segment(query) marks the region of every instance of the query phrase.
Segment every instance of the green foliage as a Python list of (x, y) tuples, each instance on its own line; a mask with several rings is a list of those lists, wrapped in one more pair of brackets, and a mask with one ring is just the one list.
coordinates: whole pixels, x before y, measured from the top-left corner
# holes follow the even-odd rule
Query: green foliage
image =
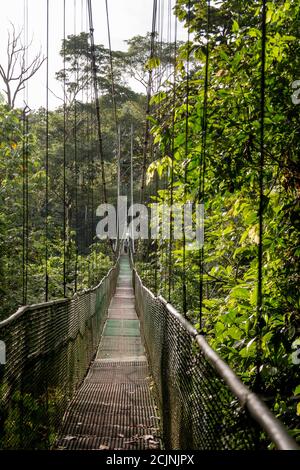
[[(28, 116), (29, 135), (24, 134), (23, 113), (19, 110), (10, 110), (0, 103), (0, 178), (1, 182), (0, 201), (0, 320), (14, 312), (23, 302), (23, 248), (24, 238), (23, 225), (25, 214), (24, 175), (23, 161), (26, 150), (28, 155), (28, 238), (27, 265), (28, 285), (26, 303), (39, 303), (45, 300), (45, 253), (47, 244), (48, 258), (47, 264), (49, 299), (60, 298), (64, 295), (63, 277), (65, 257), (66, 286), (66, 296), (74, 295), (76, 284), (78, 290), (88, 288), (98, 283), (112, 265), (111, 251), (107, 243), (96, 241), (96, 209), (103, 200), (103, 195), (95, 103), (88, 100), (92, 85), (90, 48), (86, 32), (76, 36), (72, 35), (62, 42), (61, 54), (66, 56), (66, 69), (57, 72), (57, 79), (66, 83), (66, 114), (62, 106), (48, 113), (49, 144), (49, 199), (47, 227), (48, 237), (46, 241), (45, 220), (46, 204), (45, 197), (46, 175), (45, 158), (46, 140), (45, 136), (46, 112), (43, 108), (30, 112)], [(134, 92), (126, 83), (129, 73), (129, 63), (138, 44), (140, 55), (135, 57), (135, 67), (145, 71), (145, 61), (150, 45), (146, 36), (138, 41), (134, 38), (128, 42), (129, 52), (113, 52), (114, 74), (118, 121), (121, 125), (122, 137), (121, 141), (124, 167), (121, 192), (125, 194), (129, 192), (130, 178), (126, 172), (127, 156), (130, 152), (130, 131), (133, 124), (135, 153), (134, 168), (137, 183), (142, 163), (145, 96)], [(99, 87), (103, 146), (108, 200), (114, 204), (116, 196), (116, 158), (117, 146), (114, 110), (111, 94), (110, 52), (101, 45), (96, 45), (97, 78)], [(65, 207), (64, 196), (63, 163), (65, 158), (66, 164)], [(65, 255), (64, 257), (64, 214), (66, 226)]]
[[(299, 335), (300, 326), (299, 283), (299, 249), (298, 245), (300, 193), (299, 150), (299, 107), (291, 102), (291, 83), (299, 77), (299, 3), (294, 1), (269, 2), (267, 17), (266, 104), (265, 127), (264, 209), (263, 264), (263, 319), (259, 326), (256, 308), (257, 299), (258, 211), (259, 190), (258, 185), (259, 168), (261, 47), (260, 10), (255, 3), (228, 0), (211, 7), (211, 17), (209, 51), (209, 89), (208, 93), (205, 189), (204, 303), (202, 329), (210, 343), (244, 380), (252, 387), (256, 385), (257, 357), (261, 364), (260, 371), (263, 394), (269, 405), (297, 435), (298, 409), (294, 394), (299, 392), (299, 365), (292, 363), (292, 343)], [(148, 179), (149, 186), (156, 177), (160, 179), (158, 195), (152, 197), (170, 204), (170, 182), (172, 147), (174, 151), (174, 178), (173, 203), (188, 201), (195, 201), (198, 197), (202, 143), (202, 134), (204, 67), (207, 2), (192, 2), (189, 25), (195, 36), (190, 48), (194, 53), (189, 82), (188, 139), (186, 143), (186, 73), (184, 68), (177, 68), (175, 110), (172, 93), (161, 93), (151, 100), (158, 110), (151, 119), (153, 139), (158, 148), (156, 161), (149, 166)], [(166, 297), (171, 283), (171, 302), (182, 308), (183, 251), (182, 242), (173, 240), (171, 278), (167, 267), (169, 244), (160, 239), (156, 246), (159, 259), (141, 269), (145, 280), (154, 289), (154, 277), (150, 273), (154, 266), (157, 270), (157, 290)], [(199, 251), (186, 251), (186, 275), (188, 317), (199, 329)], [(187, 24), (187, 0), (177, 0), (176, 10), (178, 17)], [(177, 63), (187, 60), (183, 47)]]
[[(0, 176), (1, 180), (0, 243), (0, 295), (1, 305), (0, 318), (9, 315), (23, 303), (23, 251), (24, 233), (23, 229), (24, 213), (24, 184), (27, 176), (23, 171), (24, 152), (27, 145), (28, 161), (28, 237), (27, 266), (28, 280), (27, 303), (35, 303), (43, 301), (45, 297), (45, 248), (47, 243), (48, 254), (49, 298), (60, 298), (64, 296), (63, 281), (63, 261), (64, 257), (63, 226), (64, 203), (63, 198), (63, 113), (61, 109), (49, 113), (49, 198), (48, 239), (46, 243), (45, 234), (45, 186), (46, 182), (45, 163), (45, 111), (41, 109), (28, 115), (30, 134), (24, 136), (23, 115), (19, 110), (9, 110), (4, 105), (0, 109)], [(93, 213), (101, 200), (100, 164), (95, 155), (93, 164), (91, 155), (97, 152), (96, 133), (94, 128), (93, 135), (88, 135), (82, 122), (96, 122), (93, 106), (76, 103), (79, 119), (77, 133), (78, 145), (77, 176), (77, 218), (75, 211), (74, 156), (75, 144), (71, 137), (74, 132), (74, 105), (67, 108), (66, 177), (66, 287), (68, 297), (73, 295), (75, 287), (76, 253), (78, 253), (77, 273), (77, 289), (90, 287), (98, 283), (104, 272), (111, 265), (107, 249), (94, 244), (94, 228), (92, 224), (95, 219)], [(80, 270), (86, 269), (87, 264), (91, 265), (89, 277)], [(92, 191), (94, 195), (94, 207), (91, 206)]]
[[(17, 449), (30, 448), (36, 450), (49, 450), (57, 438), (56, 430), (51, 422), (55, 422), (56, 409), (62, 397), (62, 392), (57, 389), (49, 389), (45, 394), (35, 397), (29, 393), (23, 393), (19, 391), (14, 392), (10, 403), (10, 407), (2, 410), (2, 417), (5, 417), (4, 424), (1, 434), (0, 445), (1, 449), (10, 450)], [(0, 391), (0, 397), (2, 390), (6, 387), (3, 385)]]

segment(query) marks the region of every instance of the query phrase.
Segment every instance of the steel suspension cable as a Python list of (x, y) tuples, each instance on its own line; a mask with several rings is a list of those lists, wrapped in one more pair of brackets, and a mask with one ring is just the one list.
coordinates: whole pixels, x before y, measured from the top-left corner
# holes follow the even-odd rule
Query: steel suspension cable
[[(171, 175), (172, 169), (170, 169), (168, 164), (166, 175), (166, 190), (168, 193), (168, 204), (170, 204), (169, 219), (169, 230), (168, 232), (169, 240), (166, 240), (165, 245), (165, 262), (166, 266), (165, 271), (165, 289), (164, 296), (169, 299), (170, 295), (170, 275), (172, 278), (172, 266), (170, 266), (170, 248), (173, 234), (172, 233), (172, 218), (173, 212), (172, 208), (173, 200), (173, 190), (169, 184), (169, 179), (174, 177)], [(167, 22), (166, 43), (168, 48), (166, 52), (168, 55), (168, 62), (166, 65), (166, 70), (164, 79), (169, 81), (169, 78), (171, 67), (169, 63), (169, 49), (171, 52), (172, 34), (172, 0), (168, 0), (166, 3)], [(173, 164), (172, 147), (172, 142), (170, 147), (168, 144), (168, 151), (171, 155), (171, 168)], [(163, 43), (162, 45), (162, 58), (163, 56)], [(173, 183), (170, 185), (173, 186)]]
[(49, 228), (48, 224), (49, 210), (49, 0), (47, 0), (46, 9), (46, 122), (45, 135), (46, 133), (45, 166), (46, 177), (45, 186), (45, 301), (47, 302), (49, 299), (49, 284), (48, 265), (49, 247), (48, 249), (49, 237)]
[[(151, 271), (152, 257), (154, 258), (154, 270), (153, 289), (156, 296), (159, 290), (158, 272), (159, 268), (159, 241), (157, 238), (154, 242), (154, 246), (152, 251), (152, 255), (149, 262), (150, 246), (151, 242), (147, 241), (147, 246), (146, 261), (140, 266), (143, 271), (148, 261), (149, 270)], [(160, 26), (160, 0), (153, 5), (152, 26), (151, 32), (150, 59), (155, 56), (159, 36)], [(150, 128), (149, 126), (149, 133), (147, 137), (145, 132), (144, 152), (150, 153), (150, 161), (153, 162), (157, 159), (156, 150), (153, 144), (153, 139), (151, 139)], [(149, 105), (151, 100), (153, 90), (158, 88), (157, 82), (158, 80), (158, 76), (154, 81), (152, 68), (150, 69), (148, 78), (147, 101), (149, 97)], [(153, 177), (153, 182), (154, 190), (151, 189), (151, 182), (148, 193), (152, 193), (154, 191), (156, 204), (158, 202), (158, 198), (157, 194), (158, 190), (158, 174), (155, 170)], [(142, 204), (147, 199), (143, 190), (143, 195), (140, 195)], [(148, 115), (150, 117), (150, 105), (146, 115), (146, 126), (147, 126)], [(143, 171), (146, 170), (147, 162), (144, 169), (144, 160), (143, 162)], [(159, 224), (159, 220), (155, 222)], [(150, 98), (148, 94), (150, 91)], [(147, 133), (147, 127), (145, 129)]]
[[(159, 269), (158, 262), (158, 240), (155, 240), (155, 255), (154, 278), (154, 290), (156, 297), (158, 294), (158, 267)], [(156, 204), (158, 201), (158, 173), (156, 170), (154, 175), (155, 181), (155, 188)]]
[[(117, 204), (121, 195), (121, 127), (119, 123), (118, 128), (118, 149), (117, 156), (118, 154), (117, 161)], [(120, 228), (119, 219), (117, 216), (117, 251), (119, 250), (120, 246)]]
[[(22, 236), (23, 240), (22, 261), (22, 273), (23, 295), (23, 305), (27, 305), (28, 291), (28, 261), (29, 239), (29, 167), (28, 169), (29, 151), (28, 147), (29, 143), (28, 134), (29, 130), (28, 119), (28, 75), (26, 71), (25, 74), (26, 78), (24, 88), (24, 98), (23, 121), (22, 160), (23, 195), (23, 231)], [(25, 412), (24, 399), (24, 380), (21, 378), (20, 392), (21, 398), (19, 405), (20, 423), (20, 443), (23, 448), (25, 430), (23, 425)], [(28, 64), (28, 0), (24, 0), (24, 48), (25, 53), (24, 62), (25, 70), (27, 70)]]
[[(94, 231), (95, 222), (94, 205), (94, 154), (93, 150), (92, 145), (94, 138), (94, 115), (92, 105), (94, 98), (93, 93), (94, 89), (93, 84), (93, 76), (92, 63), (87, 56), (87, 69), (90, 75), (88, 82), (90, 89), (90, 97), (91, 105), (88, 114), (89, 131), (88, 136), (89, 158), (89, 177), (90, 199), (90, 211), (89, 238), (91, 260), (89, 260), (89, 268), (90, 272), (94, 273), (94, 255), (93, 251)], [(86, 30), (89, 31), (89, 12), (88, 3), (86, 3)], [(94, 281), (94, 277), (90, 273), (90, 285), (92, 285)]]
[(92, 0), (87, 0), (89, 21), (90, 38), (91, 52), (91, 56), (92, 70), (94, 90), (96, 108), (97, 126), (97, 132), (99, 151), (100, 163), (101, 167), (103, 198), (105, 203), (107, 203), (107, 194), (106, 185), (105, 170), (103, 150), (102, 131), (102, 126), (100, 110), (100, 105), (98, 85), (97, 74), (96, 56), (94, 36), (93, 16), (92, 5)]
[(26, 142), (26, 108), (24, 108), (23, 113), (23, 126), (22, 139), (23, 137), (22, 146), (22, 199), (22, 278), (23, 300), (23, 305), (27, 304), (27, 268), (26, 257), (27, 253), (26, 248), (26, 194), (27, 190), (26, 185), (26, 175), (28, 170), (26, 162), (27, 158)]
[(152, 65), (151, 61), (154, 57), (155, 44), (156, 30), (158, 4), (157, 0), (153, 0), (152, 28), (151, 32), (150, 55), (150, 65), (149, 70), (147, 91), (146, 106), (146, 116), (145, 125), (144, 140), (143, 153), (142, 174), (141, 183), (140, 198), (140, 202), (143, 203), (145, 186), (146, 171), (147, 161), (148, 145), (150, 134), (149, 115), (150, 117), (150, 104), (152, 92), (152, 81), (153, 76), (152, 69), (153, 63)]
[[(28, 263), (29, 241), (29, 187), (28, 150), (29, 142), (28, 135), (29, 131), (28, 116), (28, 81), (26, 79), (24, 89), (24, 101), (23, 118), (22, 163), (22, 178), (23, 182), (22, 195), (23, 216), (22, 231), (22, 275), (23, 305), (27, 304), (28, 284)], [(27, 68), (28, 60), (28, 0), (24, 0), (24, 10), (23, 14), (24, 22), (24, 36), (25, 58), (25, 69)]]
[(183, 308), (183, 313), (186, 318), (187, 315), (187, 290), (186, 267), (186, 236), (185, 232), (184, 209), (184, 205), (186, 204), (187, 190), (187, 171), (188, 167), (189, 141), (189, 112), (190, 90), (190, 53), (191, 55), (190, 46), (190, 27), (191, 5), (191, 0), (189, 0), (188, 5), (188, 19), (187, 23), (188, 25), (187, 54), (186, 86), (186, 100), (185, 123), (185, 157), (184, 168), (183, 197), (182, 220), (182, 286), (183, 290), (182, 294)]
[[(94, 205), (95, 207), (94, 201), (95, 197), (94, 196), (94, 167), (95, 165), (93, 148), (91, 151), (91, 171), (92, 169), (91, 176), (91, 242), (93, 245), (94, 237), (95, 216)], [(91, 105), (91, 112), (90, 116), (91, 120), (91, 129), (93, 128), (92, 124), (94, 123), (94, 116), (93, 111)], [(95, 98), (93, 95), (93, 88), (92, 86), (91, 93), (91, 101), (92, 103)], [(91, 144), (94, 139), (94, 132), (91, 132)], [(92, 258), (92, 267), (94, 273), (94, 255)]]
[[(160, 292), (160, 286), (162, 275), (158, 276), (158, 272), (161, 272), (160, 251), (161, 243), (159, 238), (155, 240), (154, 251), (154, 291), (157, 296)], [(153, 44), (151, 45), (152, 49), (151, 54), (154, 58), (155, 51), (159, 50), (158, 49), (159, 42), (159, 36), (161, 33), (161, 1), (159, 0), (156, 6), (155, 18), (152, 25), (152, 33), (154, 27), (155, 34), (152, 36)], [(155, 200), (157, 205), (158, 201), (159, 177), (157, 169), (154, 175), (154, 190), (156, 198)], [(160, 84), (160, 75), (157, 74), (155, 84), (152, 75), (151, 78), (151, 87), (158, 92)], [(155, 161), (157, 158), (157, 149), (154, 149), (153, 140), (151, 142), (151, 161)], [(158, 114), (160, 118), (160, 100), (159, 98), (158, 109)], [(158, 225), (159, 224), (159, 220), (157, 220)], [(157, 27), (157, 33), (155, 32)], [(158, 219), (160, 217), (158, 214)], [(150, 108), (149, 113), (150, 115)], [(150, 139), (150, 132), (149, 137)], [(161, 70), (161, 64), (160, 67)]]
[[(28, 92), (29, 88), (28, 84), (28, 80), (26, 80), (24, 92), (25, 92), (25, 135), (26, 133), (25, 142), (25, 215), (26, 213), (25, 220), (25, 283), (25, 303), (27, 303), (28, 287), (28, 280), (29, 258), (29, 115)], [(24, 35), (25, 39), (26, 51), (25, 57), (26, 65), (28, 65), (28, 55), (29, 33), (29, 13), (28, 0), (25, 0), (25, 28)], [(29, 73), (26, 73), (27, 78)]]
[[(79, 227), (78, 212), (78, 159), (77, 136), (77, 98), (77, 93), (78, 91), (75, 87), (74, 108), (74, 166), (75, 188), (75, 256), (74, 279), (74, 291), (77, 292), (78, 284), (78, 250), (79, 240), (78, 231)], [(77, 30), (76, 26), (77, 24), (77, 2), (78, 1), (74, 0), (74, 25), (75, 47), (75, 51), (77, 46), (76, 34)], [(75, 63), (75, 72), (76, 88), (78, 85), (78, 67), (77, 52), (76, 50)]]
[[(163, 49), (164, 39), (164, 34), (165, 12), (165, 1), (161, 0), (160, 11), (160, 39), (159, 43), (160, 57), (159, 76), (158, 85), (160, 89), (163, 82), (163, 72), (162, 61), (164, 53)], [(164, 298), (168, 289), (168, 282), (167, 278), (168, 272), (168, 244), (167, 239), (162, 242), (162, 291)], [(166, 170), (164, 181), (164, 189), (166, 195), (168, 188), (168, 170)], [(168, 41), (170, 32), (168, 28), (170, 24), (168, 16), (167, 17), (167, 39)], [(159, 100), (159, 107), (161, 110), (161, 97)], [(167, 71), (168, 66), (165, 70)]]
[(63, 52), (63, 68), (64, 72), (63, 89), (64, 98), (63, 105), (63, 161), (63, 294), (65, 298), (66, 296), (66, 246), (67, 236), (66, 229), (67, 231), (66, 220), (67, 215), (66, 210), (66, 154), (66, 126), (67, 122), (66, 115), (66, 0), (64, 0), (63, 9), (63, 39), (64, 43)]
[[(162, 236), (158, 235), (158, 242), (156, 246), (157, 253), (156, 251), (157, 262), (155, 267), (156, 269), (156, 289), (158, 295), (163, 295), (162, 289), (163, 285), (163, 243)], [(158, 0), (157, 11), (157, 23), (156, 27), (157, 31), (156, 36), (154, 40), (154, 44), (153, 55), (156, 54), (160, 59), (161, 53), (161, 23), (162, 15), (161, 4), (161, 0)], [(159, 72), (152, 80), (152, 87), (154, 93), (159, 91), (161, 78)], [(158, 193), (159, 183), (161, 179), (156, 170), (155, 188), (156, 196)], [(158, 119), (161, 120), (161, 99), (159, 95), (157, 110)], [(151, 147), (151, 158), (153, 161), (154, 149), (153, 144)], [(159, 71), (161, 71), (161, 62), (159, 66)], [(157, 159), (157, 152), (155, 152), (155, 159)], [(149, 133), (149, 140), (151, 137)], [(156, 201), (157, 203), (158, 196)]]
[[(209, 43), (210, 21), (210, 0), (207, 0), (207, 17), (206, 40), (205, 67), (203, 99), (202, 124), (201, 125), (202, 129), (200, 162), (199, 173), (199, 202), (204, 205), (205, 199), (205, 181), (207, 145), (207, 118), (208, 96), (208, 83), (209, 77), (208, 73), (209, 63)], [(199, 290), (199, 329), (202, 330), (203, 305), (204, 287), (204, 244), (200, 247), (199, 260), (200, 281)]]
[(29, 258), (29, 118), (28, 113), (25, 118), (26, 147), (25, 158), (25, 172), (26, 170), (25, 185), (26, 190), (25, 199), (26, 216), (25, 221), (26, 225), (25, 238), (25, 253), (26, 251), (25, 260), (25, 299), (25, 303), (27, 303), (28, 289), (28, 280)]
[(263, 316), (263, 229), (264, 201), (264, 174), (265, 152), (265, 99), (266, 79), (265, 80), (266, 59), (266, 0), (262, 0), (261, 33), (261, 72), (260, 95), (260, 148), (259, 171), (259, 206), (258, 210), (259, 228), (258, 257), (257, 286), (257, 300), (256, 313), (257, 317), (256, 322), (256, 334), (257, 338), (256, 345), (256, 390), (260, 392), (261, 384), (260, 368), (262, 355), (261, 333)]
[(132, 231), (130, 235), (131, 239), (131, 244), (132, 252), (134, 255), (135, 251), (134, 235), (133, 230), (133, 216), (134, 192), (134, 188), (133, 167), (134, 147), (134, 128), (132, 123), (131, 125), (131, 129), (130, 148), (130, 196), (131, 198), (130, 205), (132, 209), (131, 216), (131, 221)]
[(170, 214), (170, 232), (169, 255), (169, 276), (168, 297), (168, 301), (171, 302), (172, 286), (173, 281), (172, 270), (173, 258), (172, 254), (173, 246), (173, 214), (174, 192), (174, 174), (175, 134), (175, 118), (176, 96), (176, 91), (177, 69), (177, 18), (175, 15), (174, 36), (174, 61), (173, 82), (172, 111), (172, 131), (171, 154), (171, 165), (170, 198), (170, 203), (171, 207)]
[(110, 70), (111, 76), (111, 84), (112, 100), (113, 106), (114, 118), (116, 129), (115, 128), (117, 137), (118, 135), (118, 124), (117, 113), (116, 98), (115, 83), (115, 79), (113, 63), (112, 47), (111, 42), (110, 21), (109, 17), (108, 0), (105, 0), (106, 9), (107, 27), (108, 38), (109, 48)]
[[(120, 187), (119, 189), (121, 173), (120, 172), (121, 145), (120, 125), (118, 121), (117, 112), (116, 97), (115, 78), (113, 62), (112, 46), (111, 39), (110, 21), (109, 16), (108, 0), (105, 0), (106, 11), (107, 27), (108, 40), (109, 50), (110, 72), (111, 76), (111, 89), (113, 109), (116, 138), (115, 144), (118, 149), (117, 156), (118, 161), (117, 162), (117, 172), (118, 186), (117, 190), (118, 198), (120, 195)], [(117, 252), (119, 248), (119, 237), (118, 237), (117, 242)], [(116, 233), (119, 235), (119, 229)]]
[[(93, 181), (92, 177), (93, 173), (92, 162), (92, 151), (91, 147), (92, 139), (92, 116), (89, 107), (89, 99), (92, 100), (92, 92), (89, 87), (90, 81), (90, 77), (88, 76), (86, 91), (86, 141), (88, 162), (87, 193), (87, 209), (86, 232), (86, 243), (88, 251), (88, 287), (92, 287), (91, 268), (91, 257), (92, 251), (91, 251), (93, 240), (93, 227), (91, 209), (91, 194), (93, 191), (92, 184), (93, 186)], [(86, 3), (85, 16), (85, 30), (87, 33), (89, 29), (88, 22), (88, 9)], [(90, 63), (87, 52), (86, 63), (86, 68), (88, 75), (90, 71)]]

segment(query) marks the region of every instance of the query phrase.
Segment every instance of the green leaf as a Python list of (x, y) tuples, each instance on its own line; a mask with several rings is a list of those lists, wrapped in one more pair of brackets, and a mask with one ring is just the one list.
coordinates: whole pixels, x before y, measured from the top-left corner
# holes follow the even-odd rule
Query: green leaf
[(295, 395), (300, 395), (300, 385), (298, 385), (294, 390), (294, 395), (297, 396)]
[(270, 9), (268, 9), (266, 16), (266, 23), (270, 23), (272, 19), (273, 13), (274, 12)]
[(157, 57), (152, 57), (146, 62), (145, 67), (148, 70), (152, 70), (158, 67), (160, 67), (159, 66), (161, 62), (159, 58)]
[(248, 349), (250, 349), (256, 340), (255, 336), (254, 338), (251, 339), (248, 343), (246, 347)]
[(242, 336), (242, 333), (240, 329), (234, 326), (231, 326), (227, 331), (228, 336), (236, 340), (240, 340)]
[(247, 32), (249, 36), (256, 38), (260, 38), (261, 36), (261, 31), (255, 28), (250, 28)]
[(238, 22), (235, 20), (234, 20), (232, 25), (232, 29), (233, 33), (238, 33), (238, 32), (240, 28)]
[(233, 288), (231, 292), (231, 297), (238, 299), (248, 299), (249, 297), (249, 291), (247, 288), (239, 287), (240, 286)]

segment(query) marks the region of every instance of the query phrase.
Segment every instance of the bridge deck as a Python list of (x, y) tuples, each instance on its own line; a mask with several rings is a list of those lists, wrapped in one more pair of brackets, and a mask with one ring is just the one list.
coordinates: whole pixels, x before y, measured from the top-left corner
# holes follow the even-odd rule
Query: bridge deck
[(116, 292), (111, 302), (106, 323), (96, 357), (82, 385), (73, 399), (66, 413), (58, 443), (58, 449), (115, 449), (154, 449), (159, 448), (160, 444), (158, 437), (159, 420), (150, 387), (151, 386), (148, 365), (140, 333), (140, 325), (135, 309), (130, 267), (128, 257), (122, 255)]

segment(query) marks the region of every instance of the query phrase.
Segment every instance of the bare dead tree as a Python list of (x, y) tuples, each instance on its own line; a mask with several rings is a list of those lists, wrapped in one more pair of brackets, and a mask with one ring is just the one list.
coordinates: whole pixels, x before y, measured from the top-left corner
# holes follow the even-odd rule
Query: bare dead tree
[(4, 83), (5, 88), (3, 90), (6, 96), (7, 103), (10, 108), (14, 108), (16, 99), (19, 92), (21, 92), (25, 87), (25, 83), (32, 78), (42, 65), (45, 60), (40, 51), (30, 62), (27, 61), (28, 51), (32, 43), (24, 45), (21, 38), (23, 32), (21, 31), (17, 33), (13, 24), (11, 26), (12, 32), (8, 31), (7, 52), (7, 62), (6, 66), (0, 65), (0, 76)]

